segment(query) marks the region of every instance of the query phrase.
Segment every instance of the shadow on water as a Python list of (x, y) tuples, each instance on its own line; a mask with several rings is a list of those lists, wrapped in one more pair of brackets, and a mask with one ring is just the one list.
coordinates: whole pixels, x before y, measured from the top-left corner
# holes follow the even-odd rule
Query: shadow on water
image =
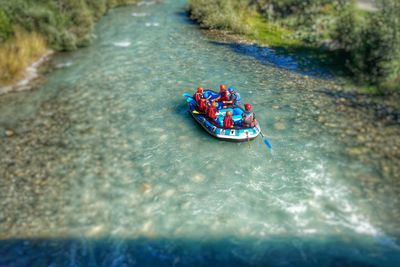
[(288, 238), (277, 237), (264, 240), (240, 239), (229, 238), (210, 241), (183, 239), (151, 239), (141, 238), (132, 240), (111, 238), (93, 239), (89, 240), (83, 239), (25, 239), (4, 240), (0, 241), (0, 266), (92, 266), (225, 266), (229, 267), (242, 266), (344, 266), (361, 267), (384, 266), (395, 266), (400, 260), (399, 252), (392, 249), (382, 249), (378, 251), (362, 242), (345, 241), (330, 238), (323, 241), (311, 239), (306, 240), (294, 237)]
[(237, 53), (252, 57), (254, 58), (262, 64), (270, 65), (305, 75), (313, 76), (321, 78), (332, 78), (332, 76), (337, 76), (350, 77), (350, 73), (345, 69), (345, 56), (342, 52), (324, 51), (318, 48), (314, 48), (302, 46), (292, 46), (288, 48), (282, 47), (270, 47), (260, 46), (256, 44), (244, 44), (231, 42), (231, 43), (211, 41), (212, 44), (222, 46), (228, 47)]

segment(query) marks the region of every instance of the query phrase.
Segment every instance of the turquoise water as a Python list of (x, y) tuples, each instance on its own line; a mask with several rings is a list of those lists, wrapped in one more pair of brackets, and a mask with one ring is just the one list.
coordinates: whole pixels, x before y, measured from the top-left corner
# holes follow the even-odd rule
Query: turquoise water
[[(1, 207), (0, 228), (0, 266), (267, 266), (400, 266), (399, 219), (393, 211), (394, 196), (389, 189), (372, 191), (361, 181), (380, 181), (375, 169), (345, 156), (340, 140), (320, 125), (315, 118), (319, 111), (310, 100), (318, 89), (324, 89), (330, 81), (320, 78), (303, 79), (304, 71), (290, 58), (259, 59), (250, 46), (237, 49), (216, 42), (203, 34), (187, 18), (182, 9), (185, 1), (170, 1), (159, 3), (114, 9), (96, 25), (94, 45), (75, 52), (56, 56), (53, 63), (58, 69), (45, 76), (45, 83), (35, 91), (1, 96), (0, 101), (0, 122), (2, 128), (13, 127), (16, 133), (12, 138), (1, 137), (2, 179), (0, 186)], [(221, 142), (207, 135), (187, 113), (187, 105), (181, 93), (193, 91), (198, 85), (216, 89), (221, 82), (234, 86), (246, 101), (252, 103), (262, 128), (274, 147), (272, 154), (267, 151), (260, 138), (250, 143)]]

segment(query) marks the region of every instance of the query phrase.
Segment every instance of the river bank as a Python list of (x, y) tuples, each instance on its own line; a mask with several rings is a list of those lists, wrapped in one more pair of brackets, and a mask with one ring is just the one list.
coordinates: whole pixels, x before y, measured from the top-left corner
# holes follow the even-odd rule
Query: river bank
[(332, 65), (339, 69), (338, 74), (345, 77), (362, 91), (366, 90), (381, 93), (400, 89), (398, 81), (400, 77), (399, 67), (400, 57), (399, 50), (400, 44), (399, 23), (396, 16), (400, 11), (400, 7), (396, 1), (386, 0), (378, 3), (369, 1), (314, 1), (302, 2), (274, 0), (270, 1), (242, 1), (222, 0), (217, 2), (208, 0), (189, 0), (186, 9), (191, 18), (196, 21), (204, 28), (220, 30), (239, 35), (244, 38), (260, 45), (266, 45), (274, 49), (282, 49), (303, 54), (307, 58), (317, 58), (327, 66)]

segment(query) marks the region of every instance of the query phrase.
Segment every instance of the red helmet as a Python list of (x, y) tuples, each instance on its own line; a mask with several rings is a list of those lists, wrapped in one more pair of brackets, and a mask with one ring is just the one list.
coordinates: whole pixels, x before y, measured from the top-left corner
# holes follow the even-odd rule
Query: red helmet
[(245, 104), (244, 105), (246, 111), (250, 111), (252, 107), (251, 104), (247, 104), (249, 103)]
[(223, 84), (221, 84), (220, 87), (220, 91), (226, 91), (226, 86)]
[(198, 87), (197, 90), (198, 93), (202, 93), (203, 92), (203, 88), (202, 87)]
[(226, 114), (226, 116), (231, 116), (232, 115), (231, 111), (227, 111)]

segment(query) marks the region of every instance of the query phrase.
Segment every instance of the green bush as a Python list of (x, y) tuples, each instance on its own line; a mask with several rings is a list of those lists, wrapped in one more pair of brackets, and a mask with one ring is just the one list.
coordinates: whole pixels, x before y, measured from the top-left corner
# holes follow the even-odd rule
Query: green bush
[(400, 27), (398, 17), (400, 13), (400, 5), (394, 0), (382, 0), (378, 11), (374, 12), (364, 13), (354, 10), (354, 6), (348, 5), (345, 12), (342, 13), (337, 21), (336, 34), (336, 38), (348, 55), (348, 66), (360, 83), (366, 83), (376, 85), (383, 89), (390, 87), (399, 87), (398, 83), (400, 76)]
[(7, 39), (11, 36), (13, 31), (12, 30), (9, 18), (8, 17), (5, 12), (1, 9), (0, 10), (0, 43)]
[(86, 0), (87, 6), (91, 12), (93, 17), (96, 19), (98, 19), (105, 14), (107, 8), (105, 0)]

